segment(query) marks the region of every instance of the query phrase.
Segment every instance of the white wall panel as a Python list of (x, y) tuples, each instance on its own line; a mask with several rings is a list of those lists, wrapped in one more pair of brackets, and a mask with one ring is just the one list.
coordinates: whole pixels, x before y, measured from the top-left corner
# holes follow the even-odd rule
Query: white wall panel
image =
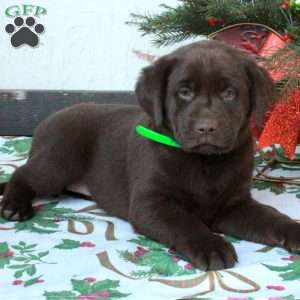
[[(170, 47), (158, 49), (152, 46), (149, 38), (142, 37), (136, 27), (125, 25), (131, 12), (160, 12), (159, 4), (163, 3), (175, 6), (179, 4), (177, 0), (46, 0), (35, 1), (0, 0), (0, 89), (60, 89), (83, 90), (132, 90), (140, 69), (147, 64), (137, 57), (131, 50), (136, 49), (148, 53), (162, 55), (175, 47)], [(10, 36), (3, 30), (8, 23), (12, 23), (14, 19), (5, 15), (5, 9), (10, 5), (27, 4), (38, 5), (47, 9), (47, 15), (35, 19), (45, 26), (45, 32), (40, 35), (40, 44), (35, 48), (25, 45), (15, 48), (10, 45)]]

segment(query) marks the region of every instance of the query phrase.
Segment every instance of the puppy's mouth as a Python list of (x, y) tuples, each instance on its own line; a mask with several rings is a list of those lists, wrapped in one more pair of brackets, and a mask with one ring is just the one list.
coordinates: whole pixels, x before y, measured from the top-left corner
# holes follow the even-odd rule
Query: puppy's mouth
[(213, 144), (206, 143), (202, 143), (195, 146), (189, 147), (184, 147), (184, 150), (187, 152), (196, 153), (206, 155), (211, 155), (222, 154), (228, 152), (228, 147), (221, 146)]
[(222, 143), (215, 141), (215, 139), (207, 137), (208, 138), (204, 138), (198, 139), (196, 142), (195, 140), (187, 141), (182, 143), (184, 151), (192, 153), (196, 153), (204, 155), (214, 155), (223, 154), (229, 152), (232, 148), (232, 144), (230, 143)]

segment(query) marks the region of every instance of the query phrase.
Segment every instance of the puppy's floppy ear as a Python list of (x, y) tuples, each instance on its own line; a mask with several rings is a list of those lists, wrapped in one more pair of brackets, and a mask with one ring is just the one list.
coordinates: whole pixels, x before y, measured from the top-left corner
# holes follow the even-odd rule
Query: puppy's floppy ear
[(174, 57), (168, 56), (164, 56), (151, 65), (143, 69), (142, 73), (137, 83), (135, 91), (138, 101), (147, 114), (153, 119), (156, 126), (159, 127), (162, 125), (164, 116), (164, 101), (166, 96), (168, 83), (168, 78), (175, 64), (177, 59)]
[(251, 102), (252, 110), (255, 114), (256, 125), (259, 129), (263, 126), (264, 114), (268, 110), (269, 106), (275, 102), (276, 98), (276, 92), (274, 83), (269, 74), (265, 69), (258, 65), (255, 61), (251, 59), (247, 59), (246, 66), (246, 71), (248, 75), (250, 82), (250, 98)]

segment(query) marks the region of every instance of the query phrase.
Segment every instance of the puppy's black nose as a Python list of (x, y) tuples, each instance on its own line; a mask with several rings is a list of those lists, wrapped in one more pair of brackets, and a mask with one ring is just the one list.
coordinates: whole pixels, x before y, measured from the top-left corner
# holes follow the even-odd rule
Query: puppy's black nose
[(212, 134), (217, 130), (217, 126), (218, 126), (217, 122), (212, 120), (206, 120), (208, 121), (203, 121), (198, 123), (196, 126), (196, 131), (202, 135), (207, 135)]

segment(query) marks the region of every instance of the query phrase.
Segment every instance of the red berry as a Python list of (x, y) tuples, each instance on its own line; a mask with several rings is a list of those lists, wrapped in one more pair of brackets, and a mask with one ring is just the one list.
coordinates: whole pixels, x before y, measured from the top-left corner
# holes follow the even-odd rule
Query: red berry
[(282, 260), (295, 261), (299, 260), (300, 258), (300, 256), (298, 255), (294, 255), (287, 257), (283, 257)]
[(110, 295), (109, 291), (99, 291), (101, 292), (97, 292), (96, 294), (98, 297), (105, 298), (109, 298), (110, 296)]
[(81, 244), (80, 242), (80, 247), (95, 247), (96, 245), (94, 243), (90, 242), (82, 242)]
[(174, 262), (178, 262), (180, 259), (178, 256), (174, 255), (172, 255), (171, 258)]
[(5, 252), (4, 255), (6, 257), (10, 257), (14, 256), (14, 252), (9, 250)]
[(15, 285), (20, 285), (24, 282), (21, 280), (15, 280), (15, 282), (14, 280), (12, 284)]
[(100, 291), (95, 293), (89, 294), (83, 294), (78, 297), (78, 299), (83, 300), (90, 300), (102, 298), (108, 298), (110, 297), (110, 293), (107, 291)]
[(216, 26), (219, 22), (220, 21), (216, 18), (212, 17), (207, 20), (209, 26), (212, 26), (210, 27)]
[(288, 42), (288, 44), (293, 42), (293, 37), (289, 34), (287, 33), (283, 35), (283, 39), (287, 44)]
[(285, 290), (285, 287), (280, 285), (268, 285), (266, 286), (269, 290), (270, 289), (278, 291), (282, 291)]
[(191, 263), (187, 263), (184, 267), (185, 269), (190, 270), (194, 268), (192, 264)]
[(88, 277), (84, 279), (86, 280), (84, 281), (90, 282), (88, 283), (92, 283), (96, 281), (96, 278), (92, 277)]
[(136, 251), (134, 252), (135, 256), (139, 257), (144, 255), (148, 252), (150, 251), (142, 247), (138, 246)]

